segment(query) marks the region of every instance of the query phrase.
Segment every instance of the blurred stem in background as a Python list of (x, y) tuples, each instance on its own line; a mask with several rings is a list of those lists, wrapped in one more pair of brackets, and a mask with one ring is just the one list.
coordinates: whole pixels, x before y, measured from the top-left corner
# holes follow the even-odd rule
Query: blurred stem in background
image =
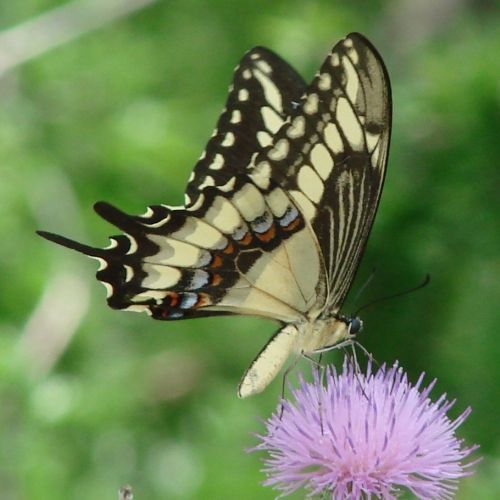
[(0, 33), (0, 77), (6, 72), (59, 46), (119, 19), (158, 1), (158, 0), (79, 0), (67, 3)]

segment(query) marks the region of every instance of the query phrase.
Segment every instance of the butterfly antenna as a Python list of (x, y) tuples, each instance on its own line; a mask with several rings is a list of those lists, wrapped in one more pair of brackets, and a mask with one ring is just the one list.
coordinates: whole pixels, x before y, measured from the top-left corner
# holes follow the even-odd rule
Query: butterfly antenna
[(361, 287), (356, 294), (354, 298), (353, 303), (356, 303), (359, 298), (365, 290), (367, 287), (372, 281), (374, 277), (376, 272), (376, 268), (374, 267), (371, 272), (369, 276)]
[(376, 359), (373, 356), (362, 344), (355, 340), (353, 340), (353, 346), (354, 346), (358, 347), (369, 360), (369, 361), (375, 363), (376, 367), (380, 367), (380, 365)]
[(412, 293), (421, 289), (427, 286), (430, 281), (430, 274), (426, 274), (426, 275), (422, 283), (412, 288), (393, 294), (376, 299), (368, 303), (361, 307), (354, 313), (353, 317), (357, 317), (360, 312), (365, 309), (381, 302), (406, 295)]

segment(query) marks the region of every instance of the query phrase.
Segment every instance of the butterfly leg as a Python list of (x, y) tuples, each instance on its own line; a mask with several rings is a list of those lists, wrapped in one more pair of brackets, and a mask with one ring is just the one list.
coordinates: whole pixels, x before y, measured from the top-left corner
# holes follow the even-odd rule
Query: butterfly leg
[(281, 397), (280, 410), (280, 414), (279, 418), (281, 421), (282, 415), (283, 417), (284, 406), (283, 402), (285, 398), (286, 384), (288, 377), (288, 376), (291, 372), (296, 366), (302, 354), (297, 354), (292, 361), (283, 374), (282, 383)]
[[(358, 362), (355, 348), (356, 346), (361, 347), (361, 345), (355, 341), (351, 341), (349, 345), (352, 351), (353, 367), (354, 368), (353, 372), (362, 393), (368, 401), (368, 396), (365, 391), (363, 385), (359, 376), (360, 370), (359, 364)], [(345, 347), (349, 346), (344, 346), (343, 349), (345, 353), (349, 364), (351, 358)], [(371, 354), (369, 354), (367, 350), (363, 347), (362, 349), (364, 353), (368, 355), (371, 360)]]
[(369, 352), (363, 345), (356, 341), (353, 341), (353, 350), (355, 346), (356, 347), (357, 347), (366, 355), (370, 362), (371, 362), (375, 363), (378, 368), (380, 365), (377, 360), (373, 357), (372, 353)]
[(324, 435), (324, 431), (322, 413), (322, 397), (323, 391), (322, 393), (325, 371), (325, 366), (321, 363), (323, 352), (319, 352), (319, 356), (317, 361), (309, 355), (302, 353), (303, 357), (308, 360), (315, 366), (317, 370), (318, 382), (319, 382), (318, 387), (318, 409), (320, 418), (320, 422), (321, 434)]

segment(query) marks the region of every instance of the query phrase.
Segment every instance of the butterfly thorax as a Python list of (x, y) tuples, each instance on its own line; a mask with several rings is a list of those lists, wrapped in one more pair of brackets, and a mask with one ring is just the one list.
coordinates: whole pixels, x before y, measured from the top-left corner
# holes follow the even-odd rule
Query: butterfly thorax
[(275, 334), (246, 371), (239, 387), (238, 394), (243, 398), (262, 391), (274, 378), (291, 354), (295, 353), (296, 358), (301, 355), (309, 355), (330, 350), (354, 338), (361, 328), (362, 324), (358, 318), (349, 318), (339, 315), (319, 318), (286, 324)]
[(323, 319), (319, 318), (313, 321), (301, 323), (297, 326), (299, 333), (297, 340), (296, 353), (313, 354), (319, 352), (328, 350), (343, 342), (354, 338), (356, 333), (360, 328), (360, 321), (356, 318), (352, 319), (341, 316), (335, 316)]

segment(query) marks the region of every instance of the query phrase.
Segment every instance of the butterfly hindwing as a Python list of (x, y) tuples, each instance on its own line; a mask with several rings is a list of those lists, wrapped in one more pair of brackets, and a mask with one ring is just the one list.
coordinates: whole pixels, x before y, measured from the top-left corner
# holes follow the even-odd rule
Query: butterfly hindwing
[(92, 248), (49, 233), (41, 233), (44, 237), (98, 259), (102, 264), (96, 276), (108, 289), (108, 304), (113, 308), (148, 312), (153, 318), (167, 320), (219, 314), (242, 314), (263, 316), (284, 322), (297, 321), (308, 308), (318, 278), (309, 279), (307, 288), (295, 278), (300, 270), (293, 256), (304, 252), (309, 255), (311, 269), (319, 269), (316, 249), (308, 240), (304, 222), (296, 206), (283, 194), (279, 200), (275, 193), (270, 199), (245, 175), (235, 175), (234, 190), (228, 194), (215, 187), (206, 187), (196, 206), (182, 207), (153, 206), (142, 216), (131, 216), (106, 203), (100, 202), (95, 205), (96, 213), (126, 233), (111, 238), (111, 245), (105, 249)]

